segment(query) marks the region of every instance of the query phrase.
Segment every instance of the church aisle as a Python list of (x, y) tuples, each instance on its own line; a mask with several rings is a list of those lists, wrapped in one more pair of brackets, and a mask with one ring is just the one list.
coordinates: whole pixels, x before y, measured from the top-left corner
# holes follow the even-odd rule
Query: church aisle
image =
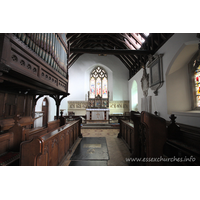
[[(117, 138), (118, 132), (119, 134), (119, 129), (81, 129), (81, 134), (82, 132), (83, 137), (105, 137), (106, 139), (109, 157), (110, 158), (108, 161), (108, 166), (128, 166), (128, 164), (125, 160), (125, 158), (129, 158), (130, 157), (130, 153), (126, 145), (122, 140), (122, 139)], [(69, 155), (67, 155), (65, 159), (62, 163), (61, 166), (69, 166), (69, 165), (71, 161), (70, 159), (81, 140), (81, 138), (79, 138), (72, 149), (72, 150)]]

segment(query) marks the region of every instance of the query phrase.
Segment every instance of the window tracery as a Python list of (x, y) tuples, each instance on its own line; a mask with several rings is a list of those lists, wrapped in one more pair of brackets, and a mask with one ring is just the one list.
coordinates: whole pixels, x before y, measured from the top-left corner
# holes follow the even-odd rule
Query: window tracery
[(103, 98), (108, 98), (108, 94), (107, 90), (108, 86), (108, 77), (106, 71), (100, 67), (97, 67), (97, 68), (93, 70), (90, 76), (90, 97), (88, 98), (95, 98), (95, 96), (99, 96)]

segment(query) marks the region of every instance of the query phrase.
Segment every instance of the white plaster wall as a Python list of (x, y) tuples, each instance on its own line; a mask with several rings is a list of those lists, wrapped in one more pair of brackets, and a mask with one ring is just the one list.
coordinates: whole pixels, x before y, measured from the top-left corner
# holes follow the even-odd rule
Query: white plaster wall
[(167, 87), (167, 95), (168, 113), (170, 114), (176, 111), (176, 112), (187, 111), (191, 109), (191, 96), (189, 95), (190, 93), (190, 86), (188, 74), (188, 66), (186, 65), (180, 69), (171, 74), (170, 74), (166, 77)]
[[(44, 96), (39, 99), (38, 99), (37, 103), (35, 107), (35, 111), (42, 111), (42, 103), (45, 97), (47, 98), (49, 104), (48, 121), (49, 122), (54, 120), (54, 116), (56, 116), (56, 107), (55, 100), (51, 97), (47, 95)], [(63, 114), (66, 115), (67, 113), (68, 108), (67, 97), (65, 98), (61, 101), (60, 108), (58, 109), (65, 109)], [(41, 117), (34, 121), (34, 127), (42, 127), (42, 122), (43, 118)], [(59, 113), (60, 115), (60, 110)]]
[(189, 34), (182, 33), (178, 34), (174, 34), (168, 41), (168, 42), (163, 45), (156, 54), (164, 54), (163, 59), (163, 69), (164, 83), (162, 87), (159, 91), (158, 96), (153, 98), (153, 104), (155, 104), (161, 117), (165, 118), (165, 119), (169, 120), (169, 115), (172, 113), (168, 113), (167, 104), (167, 98), (166, 79), (167, 73), (169, 72), (172, 65), (176, 58), (179, 54), (184, 45), (192, 41), (197, 41), (196, 34)]
[[(185, 46), (198, 43), (195, 33), (189, 34), (183, 34), (174, 34), (159, 50), (156, 54), (164, 54), (163, 59), (163, 71), (164, 83), (158, 92), (158, 96), (155, 96), (151, 89), (148, 90), (148, 95), (152, 97), (152, 113), (158, 111), (160, 116), (168, 120), (171, 113), (175, 113), (177, 116), (177, 122), (200, 127), (199, 120), (199, 114), (197, 113), (192, 115), (182, 114), (179, 112), (187, 110), (190, 103), (190, 101), (187, 95), (189, 88), (187, 88), (187, 81), (185, 80), (187, 76), (187, 60), (189, 63), (192, 53), (186, 59), (185, 56), (178, 57), (184, 48)], [(122, 101), (131, 100), (131, 89), (134, 79), (137, 83), (138, 93), (138, 109), (141, 113), (141, 98), (144, 98), (141, 86), (141, 81), (143, 70), (141, 70), (133, 77), (128, 82), (128, 77), (129, 73), (127, 68), (121, 62), (117, 57), (111, 55), (101, 56), (90, 54), (84, 54), (74, 63), (69, 70), (69, 92), (71, 95), (64, 99), (61, 103), (60, 109), (66, 109), (63, 114), (67, 114), (68, 105), (66, 101), (83, 101), (87, 100), (87, 96), (89, 89), (89, 73), (95, 66), (100, 65), (107, 71), (109, 80), (108, 85), (110, 93), (110, 101)], [(48, 97), (49, 103), (49, 121), (52, 121), (56, 113), (56, 107), (55, 102), (52, 98)], [(36, 110), (41, 111), (43, 98), (39, 99), (36, 106)], [(173, 98), (179, 96), (178, 98), (175, 98), (175, 102), (178, 103), (181, 97), (183, 103), (177, 107), (175, 105), (171, 105), (174, 99)], [(182, 89), (182, 95), (175, 91), (182, 86), (184, 87), (184, 92)], [(181, 74), (182, 81), (178, 82), (177, 74)], [(169, 90), (168, 85), (174, 86), (173, 90)], [(42, 124), (42, 122), (38, 120), (37, 124), (38, 126)], [(133, 109), (131, 103), (129, 105), (129, 110)], [(176, 68), (174, 68), (174, 63), (176, 63)], [(149, 73), (149, 69), (147, 67), (147, 73)], [(186, 51), (186, 55), (190, 52)]]
[[(63, 109), (64, 109), (63, 114), (64, 115), (68, 115), (68, 97), (66, 97), (62, 99), (59, 109), (59, 116), (60, 114), (60, 110)], [(56, 112), (56, 111), (55, 110), (55, 112)]]
[(143, 92), (141, 86), (141, 80), (143, 73), (143, 71), (141, 70), (139, 71), (130, 79), (128, 83), (129, 93), (129, 100), (130, 98), (129, 108), (130, 112), (132, 110), (131, 97), (132, 99), (131, 94), (132, 94), (131, 92), (132, 86), (134, 81), (136, 81), (137, 85), (138, 95), (138, 111), (141, 112), (141, 99), (143, 96)]
[[(177, 112), (177, 106), (172, 106), (170, 111), (168, 111), (169, 104), (171, 106), (172, 100), (168, 102), (166, 97), (175, 98), (176, 104), (181, 98), (183, 103), (179, 106), (178, 111), (187, 110), (190, 103), (189, 96), (187, 93), (189, 89), (187, 83), (188, 85), (187, 68), (187, 60), (189, 62), (192, 55), (189, 55), (187, 59), (182, 63), (185, 63), (184, 66), (178, 67), (172, 71), (171, 68), (176, 60), (178, 56), (183, 49), (186, 45), (197, 44), (198, 40), (195, 33), (189, 34), (183, 33), (178, 34), (174, 34), (168, 41), (168, 42), (163, 45), (156, 54), (164, 54), (163, 59), (163, 71), (164, 83), (162, 87), (158, 92), (158, 96), (155, 96), (151, 89), (148, 90), (148, 96), (152, 96), (152, 113), (156, 110), (159, 112), (159, 115), (167, 120), (170, 120), (169, 117), (171, 113), (175, 113), (177, 116), (177, 122), (200, 127), (198, 114), (194, 115), (182, 115), (175, 111), (175, 107)], [(143, 73), (141, 69), (136, 75), (129, 80), (129, 99), (131, 99), (131, 87), (134, 80), (138, 83), (138, 108), (141, 112), (141, 98), (143, 97), (143, 93), (141, 87), (141, 82), (140, 82)], [(169, 90), (167, 92), (166, 81), (169, 81), (174, 88), (173, 91)], [(175, 89), (180, 88), (180, 86), (184, 87), (182, 95)], [(179, 71), (183, 80), (179, 83), (177, 77)], [(174, 74), (168, 76), (171, 70)], [(183, 70), (180, 72), (179, 70), (183, 67)], [(149, 73), (149, 69), (147, 67), (147, 73)], [(180, 96), (177, 99), (176, 96)], [(130, 107), (131, 110), (131, 104)]]
[(131, 96), (129, 104), (131, 104), (131, 110), (137, 111), (138, 109), (138, 88), (136, 80), (135, 82), (134, 80), (131, 88)]
[(69, 90), (70, 96), (66, 98), (70, 101), (80, 101), (87, 100), (87, 96), (89, 89), (89, 74), (94, 67), (98, 65), (102, 66), (107, 72), (108, 74), (108, 87), (110, 94), (110, 100), (116, 101), (129, 100), (128, 89), (128, 78), (129, 74), (128, 70), (123, 64), (116, 56), (110, 55), (105, 56), (101, 56), (90, 54), (85, 54), (81, 56), (80, 56), (78, 60), (70, 67), (69, 72)]

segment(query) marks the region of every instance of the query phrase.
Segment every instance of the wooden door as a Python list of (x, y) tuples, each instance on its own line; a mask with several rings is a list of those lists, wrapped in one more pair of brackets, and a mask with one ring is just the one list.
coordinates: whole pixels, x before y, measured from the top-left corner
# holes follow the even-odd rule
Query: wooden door
[(48, 119), (48, 102), (47, 98), (44, 98), (43, 102), (42, 103), (43, 118), (43, 127), (47, 127)]

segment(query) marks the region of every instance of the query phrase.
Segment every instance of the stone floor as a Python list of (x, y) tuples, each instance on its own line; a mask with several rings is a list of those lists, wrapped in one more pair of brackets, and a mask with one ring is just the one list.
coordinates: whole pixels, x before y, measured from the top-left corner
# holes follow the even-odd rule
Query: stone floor
[[(125, 160), (125, 158), (129, 158), (130, 157), (130, 153), (127, 146), (126, 145), (122, 139), (118, 138), (117, 139), (118, 132), (119, 134), (119, 129), (81, 129), (81, 134), (82, 132), (83, 137), (106, 137), (106, 139), (108, 150), (109, 155), (108, 166), (128, 166), (128, 164)], [(70, 163), (70, 159), (73, 154), (73, 153), (80, 142), (82, 138), (78, 138), (78, 139), (75, 143), (70, 154), (67, 155), (61, 164), (61, 166), (68, 166)]]

